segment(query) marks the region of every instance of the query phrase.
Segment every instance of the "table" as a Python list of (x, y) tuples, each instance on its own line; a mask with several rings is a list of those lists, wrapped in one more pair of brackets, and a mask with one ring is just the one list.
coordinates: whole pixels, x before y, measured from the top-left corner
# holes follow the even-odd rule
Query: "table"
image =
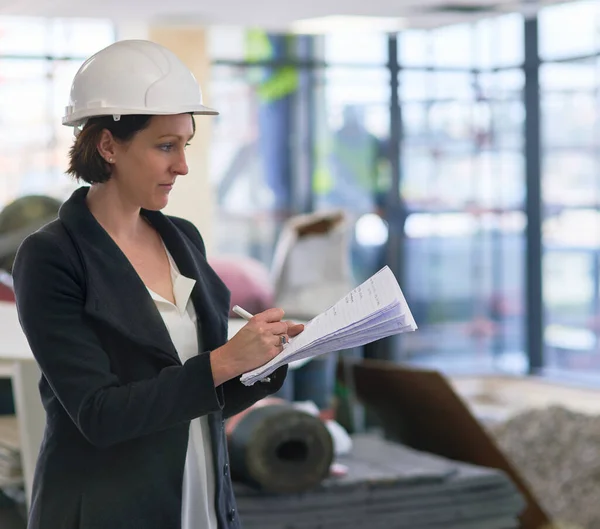
[(11, 379), (16, 413), (18, 423), (22, 465), (25, 490), (28, 503), (31, 497), (31, 488), (36, 461), (43, 436), (45, 424), (45, 412), (42, 406), (38, 388), (40, 372), (19, 323), (15, 304), (8, 302), (0, 302), (0, 377)]

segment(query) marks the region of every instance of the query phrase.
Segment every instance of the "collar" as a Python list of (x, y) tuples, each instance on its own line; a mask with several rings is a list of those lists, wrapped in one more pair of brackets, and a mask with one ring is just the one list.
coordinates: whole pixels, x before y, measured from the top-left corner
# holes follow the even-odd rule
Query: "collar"
[[(85, 186), (77, 189), (60, 208), (59, 218), (70, 236), (79, 255), (84, 271), (86, 292), (84, 310), (87, 314), (104, 322), (135, 341), (179, 361), (178, 356), (162, 319), (146, 287), (129, 261), (111, 237), (97, 221), (88, 208), (86, 198), (89, 188)], [(158, 232), (181, 273), (195, 281), (191, 295), (198, 318), (198, 327), (203, 329), (203, 343), (211, 349), (222, 345), (227, 336), (227, 309), (223, 300), (228, 300), (228, 292), (193, 241), (166, 216), (160, 212), (141, 209), (141, 213)]]

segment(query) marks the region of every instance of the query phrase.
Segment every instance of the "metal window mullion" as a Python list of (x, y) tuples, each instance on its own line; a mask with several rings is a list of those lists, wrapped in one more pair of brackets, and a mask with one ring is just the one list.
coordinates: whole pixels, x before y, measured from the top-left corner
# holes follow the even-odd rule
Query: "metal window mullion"
[(538, 43), (538, 18), (525, 19), (525, 59), (524, 68), (525, 78), (524, 101), (526, 114), (525, 127), (526, 201), (527, 228), (526, 234), (525, 283), (525, 302), (526, 348), (529, 360), (529, 374), (539, 373), (544, 367), (544, 343), (543, 339), (544, 325), (542, 246), (542, 217), (543, 213), (541, 187), (542, 172), (541, 139), (541, 128), (540, 124), (541, 114), (539, 73), (540, 65)]

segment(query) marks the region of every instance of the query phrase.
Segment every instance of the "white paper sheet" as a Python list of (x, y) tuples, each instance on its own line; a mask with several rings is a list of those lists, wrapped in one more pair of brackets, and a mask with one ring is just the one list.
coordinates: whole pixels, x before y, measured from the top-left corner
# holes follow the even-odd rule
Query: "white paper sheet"
[(268, 363), (241, 376), (241, 381), (246, 385), (251, 385), (266, 377), (282, 365), (304, 358), (308, 358), (335, 351), (360, 346), (394, 334), (415, 331), (417, 326), (399, 285), (391, 270), (386, 266), (331, 307), (308, 322), (303, 332), (288, 343), (280, 354)]

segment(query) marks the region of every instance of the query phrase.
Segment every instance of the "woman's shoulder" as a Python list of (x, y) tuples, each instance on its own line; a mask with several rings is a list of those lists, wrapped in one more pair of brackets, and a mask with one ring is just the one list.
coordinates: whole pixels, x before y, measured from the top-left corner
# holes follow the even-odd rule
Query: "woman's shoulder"
[(59, 247), (63, 247), (68, 241), (68, 236), (60, 220), (59, 219), (55, 219), (37, 230), (26, 237), (21, 244), (19, 250), (25, 249), (30, 252), (36, 253), (42, 251), (46, 251), (50, 246)]
[(170, 215), (166, 217), (194, 243), (200, 250), (205, 255), (205, 248), (203, 239), (197, 227), (190, 221), (186, 219), (179, 217)]
[(196, 226), (190, 221), (181, 217), (170, 215), (165, 216), (178, 228), (183, 231), (187, 233), (194, 233), (198, 237), (200, 237), (200, 234)]
[(15, 267), (25, 260), (31, 263), (50, 262), (54, 264), (63, 264), (70, 267), (75, 260), (73, 258), (76, 251), (65, 228), (60, 220), (56, 219), (26, 237), (19, 246), (15, 260)]

